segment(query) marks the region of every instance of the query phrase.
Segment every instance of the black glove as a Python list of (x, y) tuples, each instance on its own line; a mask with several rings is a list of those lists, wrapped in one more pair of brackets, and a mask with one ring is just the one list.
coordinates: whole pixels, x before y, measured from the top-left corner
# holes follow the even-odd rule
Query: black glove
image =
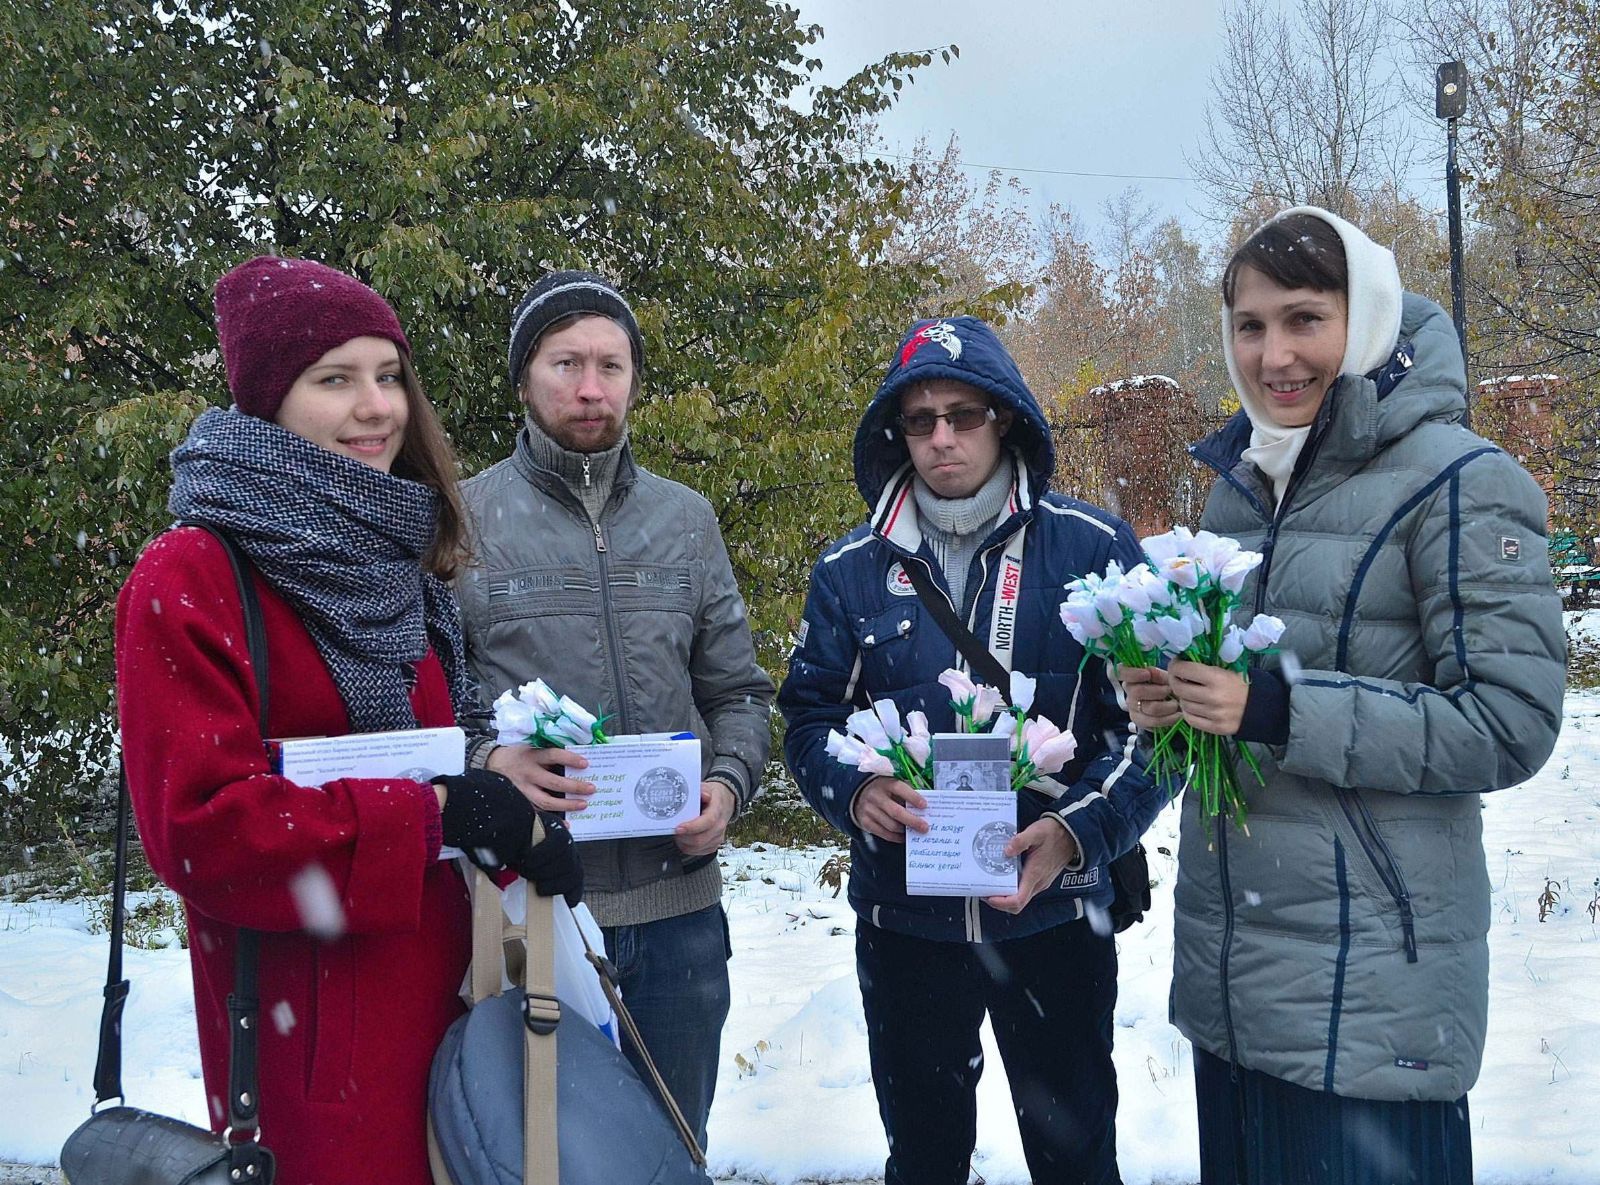
[(576, 906), (581, 901), (583, 890), (583, 870), (572, 835), (560, 813), (537, 810), (537, 816), (544, 826), (544, 836), (537, 844), (533, 844), (522, 861), (514, 866), (516, 871), (532, 884), (537, 894), (544, 896), (562, 895), (569, 906)]
[[(537, 810), (507, 777), (485, 769), (471, 769), (460, 775), (442, 775), (432, 780), (446, 790), (446, 801), (442, 811), (443, 841), (462, 849), (474, 864), (492, 873), (506, 866), (532, 882), (539, 895), (552, 896), (560, 892), (574, 906), (581, 899), (582, 875), (570, 833), (557, 815)], [(544, 836), (537, 845), (532, 841), (536, 817), (544, 823)]]

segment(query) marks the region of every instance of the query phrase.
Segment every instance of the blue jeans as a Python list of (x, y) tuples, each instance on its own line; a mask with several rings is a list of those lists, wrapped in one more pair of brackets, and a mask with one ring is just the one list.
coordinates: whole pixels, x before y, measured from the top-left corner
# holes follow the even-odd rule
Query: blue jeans
[[(715, 1089), (722, 1028), (731, 1004), (727, 962), (730, 952), (726, 919), (718, 903), (695, 912), (644, 924), (602, 928), (607, 955), (616, 966), (623, 1001), (636, 1022), (651, 1056), (703, 1148), (706, 1141), (706, 1124)], [(631, 1062), (648, 1083), (648, 1071), (626, 1037), (622, 1044)]]
[(1112, 939), (1095, 935), (1087, 921), (1071, 921), (1031, 936), (982, 945), (931, 940), (879, 929), (863, 918), (858, 919), (856, 950), (874, 1084), (890, 1150), (884, 1185), (965, 1185), (976, 1136), (976, 1085), (984, 1067), (979, 1032), (986, 1011), (1006, 1070), (1027, 1164), (1036, 1185), (1120, 1185), (1115, 1152), (1116, 1079), (1111, 1057), (1117, 959)]

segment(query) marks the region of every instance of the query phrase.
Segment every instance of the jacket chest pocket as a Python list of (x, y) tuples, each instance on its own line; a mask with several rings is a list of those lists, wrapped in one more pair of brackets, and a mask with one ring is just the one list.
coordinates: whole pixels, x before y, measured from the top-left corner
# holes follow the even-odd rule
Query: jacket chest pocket
[(607, 575), (607, 596), (618, 612), (665, 612), (695, 615), (699, 604), (698, 572), (696, 566), (688, 564), (649, 564), (633, 562), (619, 562), (612, 565)]
[[(652, 698), (648, 690), (658, 677), (680, 679), (691, 663), (700, 610), (700, 584), (696, 567), (686, 564), (650, 564), (628, 562), (612, 564), (607, 574), (606, 600), (620, 634), (627, 675), (634, 697)], [(660, 667), (660, 671), (646, 672), (644, 667)]]
[(919, 681), (916, 642), (918, 637), (921, 614), (920, 606), (908, 602), (871, 616), (857, 616), (854, 620), (855, 638), (862, 665), (863, 680), (868, 691), (875, 696), (881, 696)]
[(569, 614), (594, 615), (597, 611), (600, 587), (593, 572), (579, 565), (538, 565), (491, 573), (487, 580), (488, 617), (491, 624), (527, 618)]

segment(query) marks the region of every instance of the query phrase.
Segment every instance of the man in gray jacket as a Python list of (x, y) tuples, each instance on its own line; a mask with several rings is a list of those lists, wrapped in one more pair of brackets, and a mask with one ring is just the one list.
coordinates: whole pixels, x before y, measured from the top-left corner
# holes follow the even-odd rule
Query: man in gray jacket
[[(702, 1143), (715, 1083), (721, 1028), (729, 1006), (727, 934), (716, 855), (729, 822), (755, 794), (769, 752), (772, 682), (757, 664), (746, 615), (712, 506), (701, 495), (638, 466), (628, 446), (627, 412), (639, 396), (644, 344), (633, 312), (613, 285), (598, 275), (565, 270), (542, 278), (517, 307), (510, 332), (509, 377), (527, 412), (512, 455), (463, 484), (473, 528), (475, 561), (458, 582), (470, 662), (486, 698), (538, 677), (607, 720), (610, 734), (691, 731), (702, 740), (701, 815), (667, 837), (592, 841), (581, 844), (588, 904), (601, 926), (628, 1005), (658, 1066)], [(566, 751), (483, 745), (470, 758), (510, 777), (535, 804), (549, 810), (581, 811), (594, 786), (582, 778), (583, 758)]]

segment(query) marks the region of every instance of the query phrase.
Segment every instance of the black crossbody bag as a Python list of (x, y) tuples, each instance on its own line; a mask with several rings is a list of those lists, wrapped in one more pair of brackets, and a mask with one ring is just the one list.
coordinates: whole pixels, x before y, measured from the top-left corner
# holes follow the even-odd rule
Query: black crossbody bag
[[(970, 670), (984, 682), (994, 686), (1009, 705), (1010, 676), (1000, 662), (959, 618), (949, 600), (934, 584), (925, 564), (914, 560), (902, 565), (922, 605), (967, 662)], [(1108, 867), (1114, 894), (1109, 913), (1114, 932), (1121, 932), (1144, 918), (1152, 903), (1147, 853), (1142, 843), (1136, 841), (1135, 846), (1114, 859)]]
[[(259, 1004), (257, 990), (258, 932), (242, 928), (237, 932), (234, 989), (228, 999), (231, 1039), (228, 1129), (221, 1134), (163, 1115), (123, 1105), (99, 1109), (109, 1098), (123, 1099), (121, 1079), (121, 1020), (130, 982), (121, 976), (130, 802), (125, 771), (119, 773), (119, 804), (108, 965), (94, 1082), (96, 1099), (91, 1116), (68, 1137), (59, 1158), (67, 1185), (271, 1185), (276, 1170), (273, 1154), (259, 1142), (257, 1035)], [(266, 637), (260, 609), (245, 559), (228, 536), (207, 527), (223, 546), (233, 568), (243, 608), (247, 645), (258, 691), (260, 728), (266, 737), (268, 694)]]

